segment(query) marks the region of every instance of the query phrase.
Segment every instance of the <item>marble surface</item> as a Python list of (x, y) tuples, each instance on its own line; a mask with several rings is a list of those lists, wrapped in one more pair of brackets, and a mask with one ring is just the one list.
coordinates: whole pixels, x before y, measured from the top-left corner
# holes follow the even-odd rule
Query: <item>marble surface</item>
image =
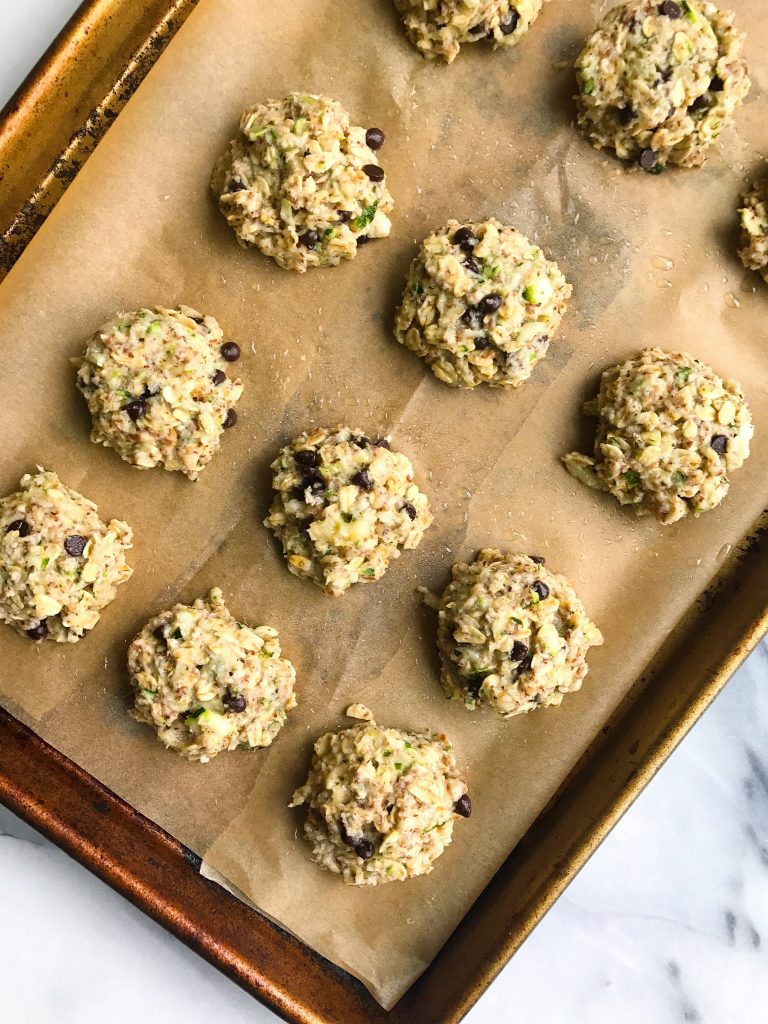
[[(680, 1024), (757, 1024), (768, 1019), (768, 688), (768, 642), (751, 657), (467, 1018), (473, 1024)], [(229, 1024), (268, 1024), (275, 1017), (5, 809), (0, 806), (0, 980), (0, 1023), (10, 1024), (90, 1024), (218, 1019)], [(0, 0), (0, 102), (4, 101), (76, 6), (76, 0)]]

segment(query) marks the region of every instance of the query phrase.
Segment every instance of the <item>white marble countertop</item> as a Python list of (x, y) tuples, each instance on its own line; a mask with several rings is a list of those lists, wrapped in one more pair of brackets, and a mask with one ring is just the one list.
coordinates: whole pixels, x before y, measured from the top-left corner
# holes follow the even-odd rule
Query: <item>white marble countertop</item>
[[(470, 1024), (670, 1024), (757, 1024), (768, 1019), (768, 679), (768, 642), (744, 666), (468, 1017)], [(0, 934), (0, 1022), (7, 1024), (90, 1024), (217, 1019), (228, 1024), (270, 1022), (277, 1018), (5, 809), (0, 806), (0, 888), (2, 903)], [(5, 101), (80, 0), (0, 0), (0, 103)]]

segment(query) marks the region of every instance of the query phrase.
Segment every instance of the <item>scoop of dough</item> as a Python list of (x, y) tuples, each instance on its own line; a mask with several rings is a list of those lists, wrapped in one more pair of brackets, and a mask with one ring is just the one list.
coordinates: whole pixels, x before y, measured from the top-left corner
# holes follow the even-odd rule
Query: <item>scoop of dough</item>
[(164, 745), (191, 761), (206, 762), (222, 751), (245, 747), (252, 749), (269, 746), (285, 722), (287, 711), (296, 706), (294, 691), (295, 671), (290, 661), (282, 658), (277, 631), (269, 626), (252, 628), (236, 620), (225, 606), (221, 591), (214, 587), (206, 600), (197, 600), (191, 607), (181, 604), (152, 618), (129, 646), (128, 666), (134, 691), (135, 707), (130, 714), (137, 720), (153, 726)]
[(241, 117), (240, 132), (214, 167), (211, 185), (222, 212), (242, 246), (255, 246), (285, 269), (303, 272), (309, 267), (331, 266), (355, 257), (359, 243), (389, 235), (391, 226), (388, 215), (394, 205), (376, 154), (385, 139), (382, 131), (350, 125), (349, 115), (338, 102), (322, 96), (293, 93), (284, 99), (248, 108)]
[(744, 197), (740, 212), (741, 232), (739, 256), (745, 267), (758, 271), (768, 283), (768, 176), (756, 182)]
[(747, 67), (742, 55), (745, 36), (734, 27), (734, 15), (702, 0), (667, 0), (628, 0), (609, 11), (589, 38), (576, 63), (578, 123), (596, 148), (611, 147), (621, 159), (638, 160), (643, 169), (656, 174), (669, 163), (692, 168), (704, 163), (708, 149), (746, 97), (750, 87)]
[(545, 0), (395, 0), (396, 7), (401, 14), (408, 37), (424, 56), (430, 58), (442, 57), (449, 64), (457, 57), (461, 44), (482, 41), (492, 41), (495, 47), (511, 47), (517, 44), (539, 15)]
[(741, 467), (749, 455), (749, 444), (754, 432), (750, 411), (738, 383), (720, 378), (710, 366), (685, 353), (668, 353), (658, 348), (643, 349), (640, 355), (603, 372), (598, 397), (584, 406), (586, 414), (599, 418), (593, 458), (573, 451), (562, 459), (570, 473), (586, 485), (612, 493), (622, 505), (633, 505), (638, 515), (652, 514), (663, 524), (673, 523), (689, 513), (696, 516), (719, 505), (729, 490), (729, 473)]
[[(327, 733), (317, 740), (307, 782), (294, 793), (290, 806), (309, 806), (303, 834), (312, 847), (312, 857), (320, 867), (340, 875), (347, 884), (372, 885), (427, 874), (451, 841), (454, 821), (459, 817), (469, 817), (471, 809), (467, 788), (457, 769), (450, 742), (444, 735), (415, 733), (393, 728), (382, 728), (371, 720), (343, 730)], [(362, 706), (353, 705), (350, 711), (357, 712)]]
[(98, 623), (101, 611), (115, 598), (117, 586), (131, 578), (132, 570), (125, 562), (126, 552), (132, 545), (132, 530), (120, 520), (101, 521), (95, 504), (63, 484), (55, 473), (38, 468), (37, 474), (22, 477), (18, 491), (0, 500), (0, 620), (34, 641), (50, 639), (60, 642), (77, 642)]
[(282, 450), (271, 466), (276, 496), (265, 523), (281, 541), (290, 572), (309, 578), (329, 594), (340, 596), (355, 582), (370, 582), (383, 576), (391, 560), (399, 557), (400, 549), (416, 549), (432, 520), (428, 499), (415, 484), (412, 464), (406, 456), (391, 450), (387, 439), (370, 440), (364, 433), (339, 426), (335, 431), (319, 428), (304, 434)]
[(572, 290), (555, 263), (547, 260), (540, 249), (515, 229), (493, 220), (463, 225), (453, 219), (425, 240), (412, 264), (400, 308), (396, 313), (395, 333), (397, 340), (425, 360), (437, 378), (455, 387), (472, 388), (485, 382), (493, 387), (517, 387), (528, 379), (558, 328)]
[(487, 705), (508, 718), (546, 705), (560, 705), (564, 694), (579, 689), (588, 671), (586, 659), (589, 648), (604, 642), (601, 633), (587, 615), (583, 605), (570, 583), (562, 576), (546, 570), (542, 558), (483, 549), (471, 564), (457, 563), (452, 568), (452, 580), (437, 604), (439, 614), (438, 643), (442, 666), (441, 680), (447, 696), (463, 701), (470, 710)]
[(125, 461), (141, 469), (160, 466), (170, 471), (178, 470), (194, 481), (219, 448), (222, 431), (236, 423), (235, 405), (242, 393), (241, 381), (227, 376), (229, 364), (239, 358), (240, 350), (234, 342), (226, 342), (216, 320), (185, 306), (175, 309), (157, 307), (116, 315), (89, 340), (84, 357), (78, 361), (77, 383), (88, 404), (93, 421), (91, 441), (113, 448)]

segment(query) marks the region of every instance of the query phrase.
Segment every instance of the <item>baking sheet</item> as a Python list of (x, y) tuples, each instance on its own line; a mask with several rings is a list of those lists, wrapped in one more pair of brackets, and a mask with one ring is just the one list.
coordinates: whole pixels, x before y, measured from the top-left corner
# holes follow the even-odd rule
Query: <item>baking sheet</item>
[[(768, 24), (757, 0), (733, 4), (749, 33), (752, 96), (705, 170), (654, 177), (625, 172), (609, 157), (594, 153), (570, 126), (572, 74), (563, 67), (607, 3), (551, 3), (521, 47), (508, 54), (470, 47), (451, 68), (428, 65), (403, 41), (388, 2), (324, 0), (280, 0), (264, 12), (238, 0), (203, 0), (0, 290), (0, 328), (7, 396), (0, 482), (5, 494), (39, 462), (135, 528), (134, 575), (88, 641), (67, 648), (33, 647), (6, 629), (0, 637), (2, 703), (44, 737), (205, 858), (207, 866), (305, 941), (362, 979), (381, 1002), (390, 1006), (423, 969), (679, 619), (720, 568), (724, 549), (742, 537), (763, 507), (766, 458), (761, 436), (768, 414), (763, 328), (768, 294), (733, 258), (736, 197), (760, 158)], [(358, 122), (382, 126), (389, 138), (381, 155), (396, 202), (393, 237), (363, 249), (354, 264), (298, 277), (238, 248), (207, 193), (208, 169), (235, 127), (241, 106), (295, 89), (325, 92), (343, 101)], [(593, 392), (599, 369), (649, 343), (687, 349), (743, 381), (757, 421), (755, 450), (720, 511), (662, 530), (576, 484), (557, 463), (559, 454), (589, 440), (579, 401)], [(285, 805), (305, 773), (313, 738), (341, 718), (352, 698), (368, 703), (381, 723), (443, 729), (452, 736), (473, 792), (473, 818), (456, 827), (454, 844), (429, 877), (372, 891), (345, 888), (312, 866), (298, 837), (302, 815)], [(393, 308), (419, 237), (449, 217), (474, 219), (493, 214), (520, 227), (557, 259), (576, 288), (563, 331), (531, 381), (517, 393), (453, 393), (390, 339)], [(67, 360), (114, 309), (183, 301), (213, 313), (245, 352), (238, 368), (247, 386), (237, 426), (197, 485), (162, 473), (140, 473), (87, 442), (88, 421)], [(490, 543), (548, 555), (548, 564), (573, 579), (606, 637), (583, 690), (560, 708), (507, 723), (447, 704), (437, 684), (433, 618), (414, 595), (417, 583), (441, 589), (452, 561)], [(188, 765), (161, 748), (149, 730), (127, 719), (126, 643), (150, 614), (178, 600), (191, 600), (216, 582), (239, 618), (276, 625), (299, 674), (299, 706), (269, 752), (226, 754), (207, 766)], [(270, 502), (268, 465), (278, 446), (309, 425), (344, 422), (370, 432), (391, 430), (433, 501), (437, 520), (417, 552), (405, 553), (382, 581), (333, 600), (289, 574), (261, 520)]]

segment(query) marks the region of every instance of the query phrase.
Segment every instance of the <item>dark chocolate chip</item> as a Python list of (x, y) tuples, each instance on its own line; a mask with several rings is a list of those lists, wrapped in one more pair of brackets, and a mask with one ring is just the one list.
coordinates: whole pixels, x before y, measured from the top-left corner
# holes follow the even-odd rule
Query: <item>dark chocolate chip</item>
[(485, 33), (487, 28), (485, 20), (480, 22), (468, 30), (471, 35), (480, 35)]
[(474, 339), (474, 346), (476, 350), (485, 350), (494, 346), (492, 342), (487, 336), (482, 336)]
[(618, 119), (622, 125), (628, 125), (637, 116), (634, 110), (629, 104), (621, 108), (618, 108), (617, 115)]
[(512, 8), (511, 7), (506, 20), (500, 23), (499, 27), (503, 35), (511, 35), (516, 29), (519, 22), (519, 14), (516, 9)]
[(645, 148), (641, 150), (638, 161), (641, 168), (646, 171), (652, 171), (656, 167), (657, 161), (657, 153), (651, 148)]
[(26, 520), (18, 519), (11, 522), (6, 529), (6, 533), (12, 532), (16, 531), (21, 538), (27, 537), (33, 531), (30, 525)]
[(468, 794), (463, 794), (456, 802), (454, 806), (454, 811), (462, 817), (467, 818), (471, 817), (471, 801)]
[(381, 148), (385, 141), (385, 134), (381, 129), (374, 127), (368, 129), (366, 132), (366, 144), (370, 149), (375, 151)]
[(472, 273), (479, 276), (482, 272), (482, 264), (475, 257), (470, 255), (465, 257), (464, 262), (465, 267)]
[(162, 624), (154, 630), (152, 635), (160, 642), (165, 642), (167, 638), (166, 637), (166, 633), (165, 626), (166, 625)]
[(518, 672), (519, 674), (527, 671), (531, 669), (533, 657), (533, 652), (529, 650), (527, 654), (523, 659), (518, 666)]
[(374, 443), (375, 446), (387, 449), (390, 449), (391, 447), (390, 443), (387, 438), (383, 437), (379, 437)]
[(308, 249), (313, 249), (318, 243), (320, 239), (320, 233), (311, 229), (298, 236), (298, 241), (300, 245)]
[(294, 455), (294, 461), (304, 470), (310, 470), (318, 468), (322, 462), (319, 453), (313, 449), (303, 449), (298, 451)]
[(368, 164), (363, 166), (362, 170), (370, 180), (377, 183), (383, 181), (385, 177), (385, 171), (378, 165), (372, 164)]
[(707, 94), (702, 94), (695, 99), (688, 107), (689, 112), (697, 112), (705, 110), (709, 108), (710, 104)]
[(538, 564), (544, 564), (546, 560), (543, 556), (537, 555), (529, 555), (529, 558), (534, 562)]
[(226, 708), (230, 711), (236, 713), (244, 711), (247, 703), (245, 697), (241, 694), (235, 694), (228, 692), (223, 696), (222, 700)]
[(402, 507), (408, 516), (413, 522), (417, 516), (417, 511), (413, 505), (409, 502), (405, 502)]
[(204, 316), (195, 315), (190, 317), (198, 326), (204, 325)]
[(357, 447), (363, 449), (370, 447), (370, 440), (367, 436), (363, 435), (353, 435), (350, 439), (353, 444)]
[(237, 178), (233, 178), (229, 183), (226, 189), (226, 193), (235, 193), (246, 189), (246, 185), (241, 179)]
[(352, 219), (353, 215), (351, 211), (343, 210), (338, 210), (338, 216), (339, 220), (343, 223), (347, 223)]
[(510, 660), (514, 662), (523, 662), (529, 652), (528, 648), (522, 641), (517, 640), (514, 641), (512, 649), (510, 653)]
[(359, 235), (356, 239), (357, 245), (362, 245), (367, 243), (371, 241), (370, 237), (367, 235)]
[(532, 585), (532, 589), (538, 596), (540, 600), (544, 600), (549, 596), (550, 592), (549, 588), (543, 581), (537, 580)]
[(482, 325), (482, 315), (478, 307), (469, 305), (460, 319), (465, 325), (471, 329), (479, 329)]
[(142, 398), (137, 398), (127, 403), (123, 408), (134, 422), (138, 420), (146, 414), (146, 403)]
[(80, 535), (69, 535), (64, 542), (64, 547), (67, 554), (74, 557), (81, 557), (84, 551), (87, 543), (86, 538)]
[(373, 844), (368, 840), (362, 837), (347, 836), (347, 843), (361, 859), (365, 860), (369, 859), (373, 856), (374, 850)]
[(471, 228), (464, 226), (456, 230), (452, 238), (452, 243), (462, 248), (462, 249), (471, 253), (480, 240), (474, 233)]
[(720, 92), (724, 90), (724, 83), (720, 76), (716, 75), (712, 78), (709, 87), (710, 91), (715, 92)]
[(670, 18), (676, 19), (681, 17), (683, 12), (681, 6), (673, 0), (665, 0), (659, 7), (659, 12), (664, 15)]
[(220, 349), (220, 352), (223, 358), (228, 362), (235, 362), (240, 358), (241, 352), (240, 347), (234, 342), (228, 341), (223, 344)]
[(226, 373), (222, 370), (218, 370), (213, 374), (212, 379), (213, 383), (218, 386), (223, 383), (226, 379)]
[(502, 297), (496, 293), (492, 293), (482, 298), (476, 306), (481, 316), (483, 317), (497, 311), (502, 306)]
[(237, 422), (238, 418), (237, 413), (234, 408), (230, 408), (227, 412), (226, 416), (222, 424), (224, 429), (229, 429), (233, 427)]
[(361, 469), (351, 478), (351, 482), (366, 491), (371, 491), (373, 488), (373, 482), (369, 474), (366, 469)]
[(49, 632), (46, 620), (44, 618), (35, 626), (26, 631), (28, 637), (35, 641), (44, 639), (48, 636)]
[(720, 434), (712, 437), (710, 444), (711, 448), (718, 454), (722, 455), (726, 452), (729, 438), (725, 435)]

